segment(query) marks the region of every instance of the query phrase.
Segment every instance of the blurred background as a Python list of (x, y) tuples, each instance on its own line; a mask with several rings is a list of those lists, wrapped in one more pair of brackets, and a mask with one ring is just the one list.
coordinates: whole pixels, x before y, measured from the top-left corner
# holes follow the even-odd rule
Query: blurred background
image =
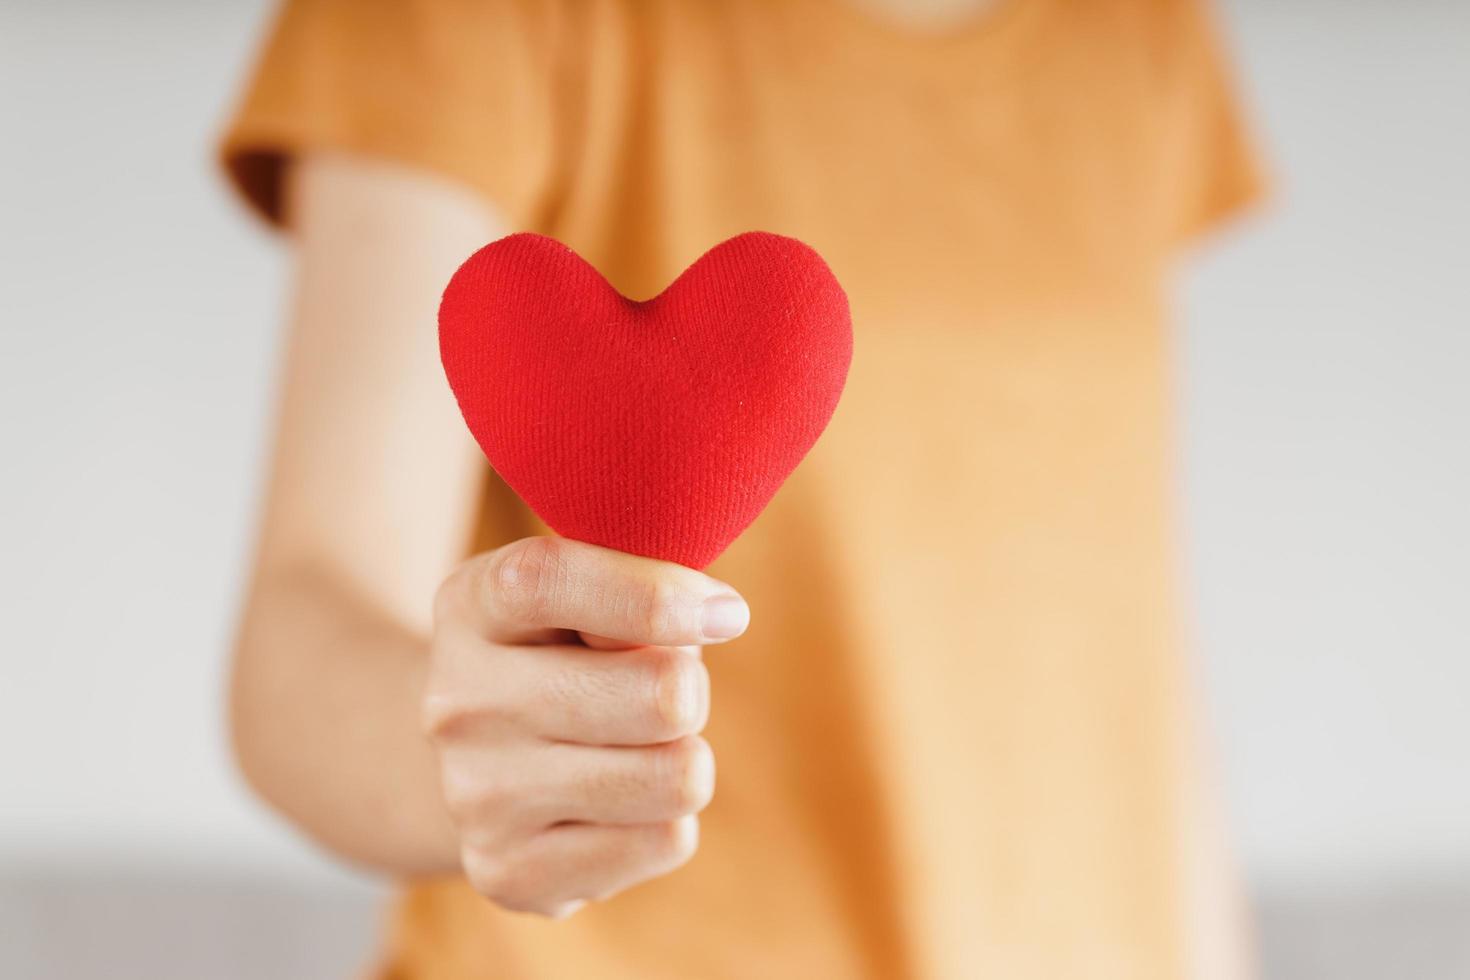
[[(54, 3), (12, 0), (0, 6), (0, 566), (4, 661), (0, 681), (0, 977), (327, 977), (348, 975), (370, 955), (383, 890), (319, 857), (252, 802), (230, 771), (221, 710), (226, 655), (249, 544), (289, 269), (286, 249), (229, 197), (211, 162), (211, 141), (264, 27), (268, 2)], [(1236, 846), (1250, 889), (1266, 978), (1470, 977), (1470, 298), (1470, 5), (1458, 0), (1231, 0), (1220, 7), (1273, 175), (1274, 202), (1182, 263), (1177, 281), (1184, 514), (1197, 661)]]

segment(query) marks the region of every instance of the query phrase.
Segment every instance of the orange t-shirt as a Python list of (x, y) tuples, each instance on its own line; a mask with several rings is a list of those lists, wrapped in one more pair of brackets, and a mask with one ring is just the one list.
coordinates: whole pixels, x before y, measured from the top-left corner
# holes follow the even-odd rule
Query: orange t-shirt
[[(850, 294), (856, 338), (851, 380), (829, 430), (771, 506), (711, 570), (743, 591), (755, 614), (747, 636), (708, 657), (715, 704), (708, 732), (721, 770), (696, 859), (684, 869), (557, 923), (501, 912), (456, 880), (409, 886), (397, 908), (384, 978), (1003, 978), (1236, 976), (1229, 919), (1234, 897), (1201, 787), (1176, 634), (1170, 364), (1162, 288), (1171, 253), (1188, 236), (1244, 204), (1258, 186), (1210, 28), (1193, 0), (1009, 0), (946, 33), (915, 33), (840, 0), (497, 2), (302, 0), (286, 5), (224, 144), (225, 161), (255, 206), (277, 217), (281, 160), (321, 147), (389, 157), (456, 178), (483, 193), (511, 222), (567, 241), (631, 296), (651, 296), (714, 242), (754, 227), (799, 237), (821, 251)], [(503, 485), (490, 486), (479, 545), (491, 545), (535, 526)]]

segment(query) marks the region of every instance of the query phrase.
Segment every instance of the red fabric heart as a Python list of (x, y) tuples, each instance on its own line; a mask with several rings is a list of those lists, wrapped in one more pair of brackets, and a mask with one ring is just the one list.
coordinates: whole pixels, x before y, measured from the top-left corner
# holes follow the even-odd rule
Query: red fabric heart
[(838, 402), (851, 359), (851, 328), (847, 297), (819, 255), (800, 241), (767, 233), (746, 233), (714, 247), (657, 296), (641, 303), (623, 297), (586, 261), (555, 239), (518, 233), (488, 245), (466, 260), (447, 285), (439, 311), (440, 353), (448, 379), (470, 429), (495, 470), (553, 530), (570, 538), (703, 569), (753, 521), (821, 434)]

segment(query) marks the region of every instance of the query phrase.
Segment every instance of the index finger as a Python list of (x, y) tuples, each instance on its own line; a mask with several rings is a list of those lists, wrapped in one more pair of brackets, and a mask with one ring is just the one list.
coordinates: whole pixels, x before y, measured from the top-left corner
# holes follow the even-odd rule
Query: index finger
[(528, 537), (472, 559), (457, 572), (469, 616), (482, 635), (501, 643), (527, 643), (564, 638), (566, 631), (577, 631), (636, 645), (678, 646), (717, 643), (739, 636), (748, 625), (749, 611), (743, 599), (729, 585), (682, 565), (624, 553), (564, 538)]

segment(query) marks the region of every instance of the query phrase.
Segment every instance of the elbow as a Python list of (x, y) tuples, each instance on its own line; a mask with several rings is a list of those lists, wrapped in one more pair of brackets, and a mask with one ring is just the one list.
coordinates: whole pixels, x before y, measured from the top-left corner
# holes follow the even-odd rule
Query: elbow
[(285, 641), (279, 628), (280, 610), (273, 608), (269, 582), (258, 579), (247, 601), (234, 643), (226, 701), (227, 733), (234, 768), (249, 789), (276, 812), (288, 816), (283, 793), (286, 760), (281, 754), (292, 727), (288, 683), (281, 677), (284, 658), (278, 654)]
[(227, 693), (227, 729), (230, 751), (235, 770), (252, 793), (279, 811), (279, 807), (273, 798), (267, 747), (267, 737), (260, 719), (269, 712), (259, 693), (259, 685), (256, 678), (257, 665), (252, 662), (256, 655), (249, 645), (247, 624), (236, 641)]

